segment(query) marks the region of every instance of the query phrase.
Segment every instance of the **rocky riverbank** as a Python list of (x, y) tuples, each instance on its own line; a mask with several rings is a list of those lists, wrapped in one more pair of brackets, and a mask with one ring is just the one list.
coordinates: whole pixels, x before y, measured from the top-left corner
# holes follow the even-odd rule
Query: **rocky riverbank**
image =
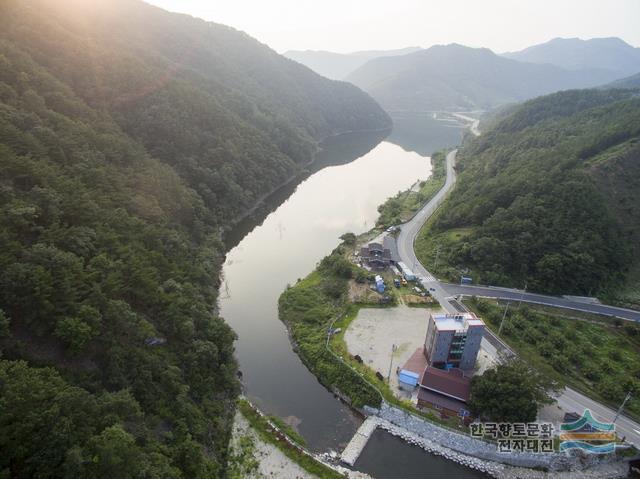
[[(513, 454), (507, 455), (498, 453), (494, 445), (440, 427), (388, 405), (384, 405), (380, 410), (368, 410), (370, 426), (367, 430), (380, 428), (432, 454), (438, 455), (462, 465), (482, 472), (497, 479), (615, 479), (627, 477), (628, 467), (626, 462), (598, 456), (573, 456), (561, 454)], [(352, 457), (354, 452), (345, 449), (342, 456)], [(365, 446), (358, 444), (361, 451)]]

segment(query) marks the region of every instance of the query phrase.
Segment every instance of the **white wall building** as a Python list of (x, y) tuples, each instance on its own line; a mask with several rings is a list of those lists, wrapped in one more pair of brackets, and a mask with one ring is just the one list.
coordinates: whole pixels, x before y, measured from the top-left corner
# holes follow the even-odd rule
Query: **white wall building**
[(485, 327), (484, 322), (472, 313), (447, 314), (443, 313), (431, 313), (429, 317), (424, 352), (428, 361), (431, 366), (442, 368), (449, 366), (467, 370), (474, 369)]

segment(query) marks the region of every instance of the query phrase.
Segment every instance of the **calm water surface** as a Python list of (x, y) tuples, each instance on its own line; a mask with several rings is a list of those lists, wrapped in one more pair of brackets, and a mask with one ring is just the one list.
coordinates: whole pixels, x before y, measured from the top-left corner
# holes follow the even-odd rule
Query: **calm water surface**
[(414, 122), (403, 118), (401, 132), (397, 128), (384, 142), (379, 134), (358, 134), (341, 136), (328, 141), (309, 171), (295, 183), (285, 187), (267, 199), (264, 206), (236, 227), (226, 238), (229, 249), (223, 271), (223, 283), (220, 293), (220, 313), (239, 335), (236, 347), (246, 395), (267, 412), (281, 416), (296, 427), (305, 438), (310, 448), (317, 451), (340, 450), (350, 439), (362, 420), (323, 387), (307, 369), (292, 350), (285, 327), (278, 319), (277, 299), (286, 286), (307, 275), (339, 242), (339, 236), (346, 232), (360, 233), (372, 228), (377, 217), (377, 206), (390, 196), (429, 176), (431, 167), (428, 155), (435, 149), (458, 144), (461, 138), (461, 129), (421, 117)]
[(378, 479), (420, 478), (425, 479), (478, 479), (488, 477), (478, 471), (470, 469), (438, 456), (428, 454), (417, 446), (410, 445), (401, 439), (381, 430), (376, 430), (372, 435), (355, 465), (355, 469), (369, 474)]
[(370, 229), (375, 223), (378, 205), (386, 198), (410, 186), (419, 179), (427, 179), (430, 173), (430, 161), (416, 153), (410, 153), (389, 142), (382, 142), (368, 153), (343, 166), (332, 166), (315, 173), (299, 185), (294, 193), (228, 253), (224, 269), (224, 281), (221, 293), (221, 313), (239, 335), (236, 347), (247, 395), (268, 411), (290, 419), (314, 449), (336, 448), (348, 441), (359, 424), (359, 420), (315, 379), (292, 350), (285, 327), (278, 319), (277, 300), (287, 284), (293, 284), (313, 270), (317, 262), (330, 252), (339, 242), (339, 236), (348, 231), (359, 233)]

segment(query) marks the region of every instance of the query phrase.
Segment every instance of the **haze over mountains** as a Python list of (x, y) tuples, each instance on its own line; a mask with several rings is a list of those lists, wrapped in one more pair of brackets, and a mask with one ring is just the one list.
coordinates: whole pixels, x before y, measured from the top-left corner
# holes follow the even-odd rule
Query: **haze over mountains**
[(595, 69), (600, 69), (609, 71), (621, 78), (640, 72), (640, 48), (636, 48), (617, 38), (597, 38), (586, 40), (575, 38), (556, 38), (545, 43), (532, 46), (518, 52), (511, 52), (502, 54), (504, 57), (526, 62), (551, 64), (572, 70)]
[[(522, 101), (536, 96), (567, 89), (594, 87), (640, 72), (640, 50), (617, 38), (590, 39), (557, 39), (516, 52), (498, 55), (487, 49), (466, 47), (458, 44), (439, 45), (402, 54), (394, 51), (384, 55), (379, 52), (370, 52), (374, 57), (355, 69), (343, 78), (368, 92), (388, 111), (418, 111), (448, 109), (489, 109), (507, 103)], [(322, 74), (335, 66), (331, 61), (344, 61), (344, 55), (325, 53), (323, 67), (315, 70)], [(317, 68), (312, 56), (302, 52), (294, 57), (311, 68)]]
[(292, 50), (285, 52), (284, 56), (303, 64), (320, 74), (328, 78), (338, 80), (343, 80), (352, 72), (372, 59), (384, 56), (392, 56), (403, 55), (420, 50), (420, 47), (409, 47), (395, 50), (378, 50), (362, 51), (345, 54), (337, 53), (326, 51), (316, 51), (308, 50), (304, 51)]
[(614, 88), (631, 89), (635, 89), (640, 88), (640, 73), (624, 78), (615, 81), (605, 85), (601, 88)]
[(480, 109), (487, 110), (499, 105), (520, 101), (547, 93), (566, 89), (592, 87), (614, 79), (616, 77), (602, 70), (570, 71), (554, 65), (525, 63), (501, 57), (487, 49), (476, 49), (454, 44), (443, 46), (436, 46), (404, 56), (377, 58), (364, 65), (348, 76), (347, 80), (368, 92), (388, 111), (451, 109)]

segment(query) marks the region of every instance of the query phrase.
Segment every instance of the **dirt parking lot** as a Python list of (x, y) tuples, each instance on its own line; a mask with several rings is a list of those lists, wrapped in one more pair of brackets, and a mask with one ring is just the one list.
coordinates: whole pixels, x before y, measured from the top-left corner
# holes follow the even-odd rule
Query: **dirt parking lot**
[(403, 365), (416, 349), (422, 346), (426, 333), (428, 315), (431, 310), (424, 308), (415, 308), (401, 305), (393, 308), (361, 308), (358, 315), (351, 323), (345, 333), (344, 338), (349, 352), (353, 355), (359, 355), (365, 364), (375, 371), (379, 371), (384, 377), (388, 374), (391, 356), (392, 345), (397, 345), (393, 356), (391, 380), (392, 390), (397, 391), (397, 377), (395, 373), (396, 367)]
[[(402, 366), (417, 349), (423, 346), (430, 312), (441, 312), (441, 309), (417, 308), (400, 305), (392, 308), (362, 308), (346, 330), (344, 336), (348, 351), (353, 355), (359, 355), (365, 364), (373, 370), (379, 372), (386, 378), (389, 372), (392, 350), (392, 345), (396, 346), (391, 365), (391, 388), (399, 397), (408, 397), (409, 395), (399, 390), (396, 369)], [(481, 373), (495, 363), (487, 352), (481, 348), (476, 365), (476, 374)]]

